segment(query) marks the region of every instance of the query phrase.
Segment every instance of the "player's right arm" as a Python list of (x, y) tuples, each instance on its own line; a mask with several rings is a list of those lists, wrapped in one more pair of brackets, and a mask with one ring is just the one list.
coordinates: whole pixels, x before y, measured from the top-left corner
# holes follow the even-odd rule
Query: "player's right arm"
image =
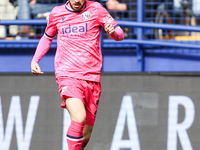
[(31, 63), (31, 69), (32, 73), (37, 75), (39, 74), (43, 74), (43, 72), (41, 72), (41, 70), (38, 64), (38, 63), (41, 59), (48, 51), (50, 48), (52, 41), (53, 40), (48, 38), (44, 35), (43, 35), (39, 42), (36, 50)]
[(31, 68), (32, 74), (36, 75), (43, 74), (45, 73), (43, 72), (42, 72), (39, 65), (36, 61), (32, 60), (31, 63)]
[(49, 21), (45, 31), (45, 33), (40, 40), (36, 49), (35, 53), (31, 62), (31, 69), (32, 73), (36, 75), (43, 74), (45, 73), (43, 72), (42, 72), (38, 63), (42, 58), (49, 50), (53, 39), (57, 32), (56, 26), (54, 25), (54, 21), (53, 10), (50, 14), (49, 19)]

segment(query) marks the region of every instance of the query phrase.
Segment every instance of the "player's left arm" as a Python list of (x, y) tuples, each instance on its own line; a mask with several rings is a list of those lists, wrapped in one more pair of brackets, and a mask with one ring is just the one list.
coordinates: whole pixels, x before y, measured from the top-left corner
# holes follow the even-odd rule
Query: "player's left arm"
[(123, 31), (118, 24), (105, 8), (100, 4), (97, 4), (96, 2), (97, 17), (99, 22), (102, 27), (104, 27), (105, 31), (115, 40), (118, 41), (122, 41), (124, 38), (124, 33)]
[(107, 33), (116, 41), (122, 41), (124, 38), (124, 34), (122, 29), (118, 26), (115, 28), (112, 24), (108, 23), (109, 24), (106, 24), (104, 28)]

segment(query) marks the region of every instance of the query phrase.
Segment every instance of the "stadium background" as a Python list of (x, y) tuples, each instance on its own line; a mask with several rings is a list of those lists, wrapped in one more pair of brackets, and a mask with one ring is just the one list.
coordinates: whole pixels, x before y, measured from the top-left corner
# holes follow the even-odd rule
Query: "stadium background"
[[(125, 0), (120, 2), (126, 3), (129, 6), (129, 10), (122, 12), (110, 11), (111, 15), (118, 20), (125, 32), (126, 36), (124, 41), (117, 43), (113, 42), (103, 31), (102, 36), (102, 50), (104, 61), (103, 65), (102, 84), (102, 94), (95, 128), (90, 142), (87, 149), (92, 150), (108, 149), (109, 150), (158, 150), (162, 149), (171, 150), (194, 150), (199, 148), (199, 113), (198, 109), (199, 105), (199, 72), (200, 68), (199, 61), (199, 12), (197, 8), (200, 4), (195, 0), (182, 1), (174, 0)], [(0, 39), (0, 115), (0, 149), (4, 150), (53, 149), (61, 149), (66, 150), (65, 140), (63, 134), (67, 127), (68, 120), (64, 118), (65, 114), (59, 105), (61, 101), (55, 81), (53, 62), (56, 45), (56, 38), (50, 50), (40, 63), (42, 69), (46, 74), (42, 76), (32, 76), (30, 73), (30, 62), (35, 50), (37, 43), (45, 28), (46, 22), (46, 18), (33, 18), (29, 20), (1, 20), (0, 25), (5, 25), (6, 29), (6, 38)], [(10, 25), (21, 25), (24, 24), (32, 25), (35, 32), (34, 37), (22, 36), (20, 40), (15, 39), (16, 35), (10, 34)], [(33, 122), (28, 122), (29, 111), (31, 116)], [(28, 105), (32, 101), (35, 109)], [(104, 5), (106, 1), (99, 1)], [(126, 101), (128, 105), (124, 105)]]

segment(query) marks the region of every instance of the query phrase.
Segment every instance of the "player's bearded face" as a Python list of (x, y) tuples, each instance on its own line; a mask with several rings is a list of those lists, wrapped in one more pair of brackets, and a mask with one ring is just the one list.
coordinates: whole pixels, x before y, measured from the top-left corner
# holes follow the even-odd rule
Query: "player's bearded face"
[(78, 11), (82, 9), (84, 7), (86, 0), (69, 0), (70, 4), (73, 10), (74, 9), (76, 11)]

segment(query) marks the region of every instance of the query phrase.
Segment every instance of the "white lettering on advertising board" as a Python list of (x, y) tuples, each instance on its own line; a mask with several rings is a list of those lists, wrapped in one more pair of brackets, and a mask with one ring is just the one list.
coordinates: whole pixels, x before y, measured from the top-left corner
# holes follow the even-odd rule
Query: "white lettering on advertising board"
[[(119, 150), (122, 148), (129, 148), (132, 150), (140, 150), (139, 138), (138, 135), (136, 123), (135, 117), (132, 100), (131, 96), (127, 95), (123, 97), (122, 102), (120, 109), (118, 118), (114, 133), (113, 137), (113, 141), (112, 141), (110, 150)], [(123, 140), (122, 138), (125, 126), (125, 123), (127, 117), (127, 124), (129, 135), (129, 140)]]
[[(187, 131), (191, 126), (193, 124), (195, 116), (195, 109), (193, 101), (188, 97), (184, 96), (169, 96), (169, 101), (168, 120), (168, 133), (167, 146), (167, 150), (177, 150), (177, 139), (179, 136), (180, 143), (182, 147), (183, 150), (193, 150), (189, 137)], [(178, 123), (178, 106), (181, 105), (184, 107), (185, 111), (185, 117), (183, 121), (184, 122)]]
[(12, 96), (10, 106), (8, 113), (7, 121), (6, 124), (5, 129), (4, 131), (3, 113), (2, 109), (1, 96), (0, 99), (0, 145), (2, 150), (9, 150), (12, 138), (13, 131), (14, 129), (14, 124), (15, 126), (16, 134), (18, 150), (29, 150), (30, 145), (33, 131), (35, 120), (37, 113), (38, 106), (40, 98), (40, 96), (31, 96), (29, 106), (26, 122), (25, 126), (25, 130), (23, 130), (23, 121), (21, 108), (20, 97), (18, 96)]
[[(29, 150), (31, 142), (35, 121), (37, 115), (37, 111), (39, 104), (40, 96), (31, 96), (25, 124), (23, 122), (21, 104), (20, 100), (20, 96), (12, 96), (7, 116), (7, 121), (4, 129), (4, 121), (6, 118), (3, 118), (2, 102), (0, 96), (0, 149), (5, 150), (9, 150), (12, 139), (14, 128), (14, 126), (16, 131), (17, 145), (17, 150)], [(167, 150), (177, 150), (177, 144), (180, 140), (180, 144), (183, 150), (193, 150), (191, 142), (187, 131), (192, 125), (194, 121), (195, 117), (195, 107), (193, 101), (189, 97), (185, 96), (174, 95), (169, 97), (168, 117), (167, 146)], [(122, 99), (121, 105), (112, 140), (110, 150), (130, 149), (131, 150), (141, 150), (140, 146), (140, 142), (138, 133), (136, 120), (134, 110), (134, 106), (131, 95), (125, 95)], [(63, 133), (62, 150), (68, 150), (67, 146), (66, 137), (66, 133), (68, 128), (71, 121), (68, 111), (64, 109), (63, 114)], [(179, 105), (183, 106), (185, 113), (184, 120), (180, 123), (178, 122), (179, 112)], [(129, 139), (123, 139), (123, 135), (126, 124), (128, 132)], [(23, 123), (25, 126), (23, 128)]]

